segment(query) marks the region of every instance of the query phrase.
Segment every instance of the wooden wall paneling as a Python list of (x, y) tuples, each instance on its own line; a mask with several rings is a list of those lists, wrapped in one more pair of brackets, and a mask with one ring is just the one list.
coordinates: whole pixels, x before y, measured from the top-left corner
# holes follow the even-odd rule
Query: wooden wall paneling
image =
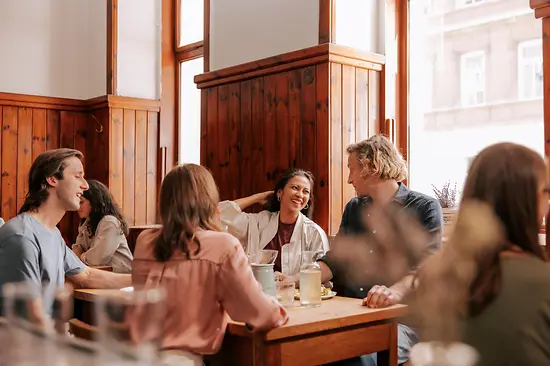
[(18, 130), (17, 133), (17, 198), (17, 211), (18, 213), (25, 200), (28, 190), (28, 180), (29, 172), (32, 162), (32, 109), (25, 107), (19, 107), (17, 117)]
[(332, 236), (337, 233), (341, 219), (343, 203), (343, 193), (342, 176), (344, 172), (343, 168), (342, 139), (342, 64), (330, 63), (330, 70), (330, 149), (330, 163), (329, 167), (330, 181), (330, 211), (331, 215), (329, 225), (329, 231), (328, 235)]
[(33, 117), (32, 126), (33, 130), (32, 137), (32, 161), (34, 161), (38, 155), (46, 150), (47, 126), (47, 114), (45, 109), (34, 109), (32, 119)]
[[(207, 144), (208, 149), (206, 163), (215, 178), (219, 176), (219, 159), (217, 151), (218, 141), (218, 91), (218, 87), (207, 89), (207, 98), (206, 102), (208, 107), (208, 111), (207, 115), (202, 115), (201, 118), (206, 120), (207, 129), (208, 133)], [(219, 187), (219, 182), (217, 182), (217, 183)]]
[(138, 110), (135, 114), (135, 142), (135, 176), (134, 199), (134, 225), (147, 225), (147, 112)]
[(279, 150), (277, 146), (276, 123), (276, 83), (278, 75), (276, 74), (264, 77), (263, 114), (263, 128), (264, 126), (263, 135), (264, 148), (263, 152), (264, 170), (265, 178), (262, 180), (264, 184), (264, 190), (273, 189), (275, 185), (278, 157)]
[(272, 174), (273, 181), (277, 182), (282, 173), (291, 166), (291, 157), (289, 153), (289, 147), (291, 140), (295, 138), (295, 136), (290, 135), (289, 125), (290, 125), (288, 109), (289, 77), (289, 71), (277, 75), (275, 82), (275, 136), (276, 134), (275, 143), (276, 149), (273, 156), (276, 162), (276, 169)]
[(302, 165), (300, 148), (301, 134), (301, 81), (302, 83), (301, 74), (301, 69), (289, 71), (288, 79), (289, 83), (288, 88), (288, 119), (289, 129), (288, 133), (289, 151), (289, 167), (305, 169)]
[(87, 161), (85, 173), (88, 178), (98, 180), (109, 187), (109, 167), (110, 145), (109, 137), (110, 135), (110, 112), (108, 107), (103, 107), (90, 111), (87, 117), (86, 134), (86, 147), (85, 160)]
[(1, 156), (2, 162), (1, 198), (2, 210), (1, 217), (8, 219), (17, 215), (17, 161), (18, 151), (17, 147), (18, 137), (18, 107), (4, 106), (2, 109), (2, 152)]
[[(368, 96), (369, 115), (368, 128), (368, 136), (365, 138), (378, 134), (380, 131), (380, 126), (384, 120), (383, 116), (384, 110), (381, 96), (383, 95), (382, 74), (383, 73), (372, 70), (368, 70), (368, 83), (369, 87)], [(363, 139), (358, 139), (359, 141)]]
[(201, 130), (200, 153), (200, 161), (202, 165), (206, 165), (205, 163), (208, 157), (208, 133), (207, 126), (208, 116), (207, 118), (208, 110), (208, 103), (207, 105), (208, 97), (208, 93), (206, 89), (202, 89), (201, 92)]
[[(298, 144), (299, 150), (299, 167), (312, 172), (316, 171), (317, 158), (316, 135), (316, 127), (317, 123), (316, 118), (316, 109), (320, 107), (316, 98), (316, 83), (320, 81), (317, 79), (315, 66), (310, 66), (295, 71), (296, 76), (299, 77), (299, 83), (295, 85), (299, 92), (299, 119), (300, 139)], [(319, 185), (319, 176), (314, 175), (316, 187)], [(314, 186), (314, 197), (319, 194)]]
[(359, 141), (363, 140), (369, 137), (370, 129), (369, 120), (369, 91), (370, 87), (369, 80), (369, 71), (361, 68), (357, 68), (355, 78), (355, 122), (356, 140)]
[(124, 206), (123, 193), (124, 188), (123, 183), (124, 155), (123, 143), (124, 139), (123, 109), (115, 108), (110, 110), (110, 120), (109, 167), (109, 181), (108, 185), (115, 200), (124, 212), (125, 208)]
[(135, 160), (136, 138), (135, 123), (136, 111), (134, 110), (127, 109), (123, 111), (123, 193), (122, 204), (128, 225), (134, 226), (135, 207), (134, 203), (135, 195)]
[(216, 167), (221, 199), (223, 200), (235, 198), (231, 196), (231, 185), (233, 180), (229, 175), (229, 157), (230, 153), (229, 128), (229, 116), (230, 112), (229, 107), (229, 85), (223, 85), (218, 88), (218, 109), (217, 107), (218, 116), (217, 120), (218, 126), (217, 132), (218, 136), (218, 145), (216, 149), (218, 157), (218, 166)]
[(241, 181), (237, 196), (242, 197), (246, 197), (255, 193), (252, 187), (252, 174), (256, 167), (253, 161), (253, 148), (252, 103), (252, 80), (245, 80), (240, 85), (241, 92), (240, 97), (240, 152), (240, 166), (241, 172), (240, 177), (245, 178)]
[(157, 211), (158, 187), (160, 187), (160, 182), (161, 178), (158, 173), (160, 168), (158, 163), (159, 141), (159, 113), (149, 111), (147, 115), (147, 197), (147, 223), (148, 225), (157, 223)]
[[(59, 133), (59, 141), (60, 145), (57, 147), (64, 148), (69, 148), (74, 149), (75, 123), (77, 112), (63, 111), (60, 112)], [(76, 238), (75, 232), (77, 231), (77, 228), (74, 223), (79, 221), (75, 217), (77, 213), (71, 212), (67, 212), (58, 225), (59, 229), (69, 243), (72, 244)]]
[(2, 183), (4, 179), (4, 172), (2, 168), (2, 162), (4, 154), (3, 153), (2, 141), (3, 133), (3, 108), (1, 104), (0, 107), (0, 218), (6, 219), (1, 215), (3, 214)]
[[(342, 138), (341, 160), (342, 164), (341, 178), (342, 186), (342, 201), (340, 205), (340, 219), (345, 205), (351, 198), (355, 196), (355, 191), (352, 185), (347, 183), (348, 174), (347, 163), (348, 154), (346, 150), (349, 145), (357, 141), (356, 130), (356, 91), (357, 87), (356, 80), (356, 68), (352, 66), (342, 65), (342, 92), (341, 96), (342, 100), (341, 111), (342, 118), (341, 122)], [(338, 222), (338, 227), (341, 222)]]
[[(253, 170), (249, 175), (252, 180), (251, 186), (252, 188), (251, 194), (269, 190), (272, 187), (268, 187), (266, 183), (266, 167), (264, 161), (265, 148), (264, 141), (264, 127), (265, 129), (264, 120), (264, 78), (257, 78), (252, 80), (251, 81), (251, 118), (252, 140), (252, 156)], [(259, 210), (260, 208), (256, 206), (255, 210)]]
[(47, 132), (46, 139), (46, 150), (54, 149), (59, 147), (60, 125), (60, 111), (54, 110), (47, 110), (47, 117), (46, 124), (47, 122), (46, 134)]
[(233, 199), (239, 198), (241, 191), (239, 187), (240, 183), (239, 179), (234, 179), (234, 177), (242, 177), (240, 164), (241, 158), (241, 143), (240, 139), (241, 133), (240, 123), (241, 113), (241, 83), (235, 83), (230, 85), (229, 86), (229, 132), (227, 136), (229, 144), (228, 148), (229, 158), (227, 170), (228, 186), (230, 187), (229, 196)]
[(329, 101), (329, 97), (333, 97), (330, 92), (331, 86), (331, 75), (328, 62), (315, 66), (316, 92), (316, 134), (315, 139), (317, 159), (316, 166), (316, 175), (317, 181), (315, 190), (317, 198), (315, 204), (314, 220), (327, 232), (327, 235), (332, 235), (330, 230), (332, 218), (330, 212), (332, 206), (331, 197), (332, 192), (330, 170), (331, 159), (330, 144), (331, 139), (330, 132), (329, 119), (331, 112), (331, 107)]

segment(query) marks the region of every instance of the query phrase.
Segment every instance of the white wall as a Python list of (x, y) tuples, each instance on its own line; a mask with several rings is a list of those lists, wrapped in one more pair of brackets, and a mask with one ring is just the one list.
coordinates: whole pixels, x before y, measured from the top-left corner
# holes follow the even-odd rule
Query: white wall
[(317, 45), (319, 34), (319, 0), (211, 0), (210, 7), (210, 67), (211, 71)]
[(67, 98), (86, 99), (106, 94), (106, 6), (104, 1), (96, 0), (0, 0), (0, 91), (5, 92)]
[(117, 89), (117, 95), (153, 99), (160, 99), (161, 35), (161, 0), (118, 0), (118, 18)]
[(386, 0), (336, 0), (336, 26), (335, 33), (336, 43), (342, 45), (362, 50), (381, 54), (385, 54), (385, 18)]

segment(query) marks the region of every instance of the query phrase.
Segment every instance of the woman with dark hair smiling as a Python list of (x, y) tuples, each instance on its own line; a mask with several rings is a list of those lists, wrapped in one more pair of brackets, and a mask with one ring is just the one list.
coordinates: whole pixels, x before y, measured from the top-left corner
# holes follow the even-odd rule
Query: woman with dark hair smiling
[(78, 213), (82, 221), (76, 242), (72, 247), (74, 253), (85, 263), (89, 265), (96, 265), (111, 266), (116, 273), (131, 273), (132, 255), (127, 242), (128, 226), (119, 208), (107, 187), (97, 180), (88, 180), (89, 189), (84, 191), (80, 199), (80, 206)]
[(416, 348), (446, 344), (451, 348), (454, 342), (463, 342), (474, 348), (479, 356), (479, 365), (491, 366), (514, 365), (550, 365), (550, 269), (538, 240), (538, 233), (549, 206), (549, 180), (547, 167), (543, 159), (538, 153), (523, 146), (511, 143), (500, 143), (485, 148), (473, 160), (465, 183), (462, 200), (453, 234), (440, 251), (425, 262), (418, 274), (418, 286), (413, 296), (421, 332), (421, 341), (436, 342), (419, 344)]
[(143, 231), (137, 239), (132, 274), (134, 287), (155, 286), (166, 288), (166, 319), (163, 325), (162, 349), (164, 362), (182, 365), (202, 365), (202, 355), (215, 353), (220, 349), (229, 317), (235, 321), (244, 322), (253, 331), (267, 331), (285, 323), (288, 319), (285, 311), (275, 299), (263, 293), (260, 285), (255, 279), (243, 250), (237, 239), (221, 230), (218, 212), (219, 193), (213, 177), (206, 168), (191, 163), (174, 168), (163, 180), (159, 197), (159, 212), (162, 225), (161, 229)]
[[(219, 204), (222, 222), (227, 225), (230, 233), (240, 239), (249, 257), (255, 257), (264, 249), (278, 250), (274, 270), (282, 272), (281, 253), (283, 245), (289, 244), (289, 254), (288, 269), (284, 275), (295, 276), (301, 267), (301, 251), (316, 251), (324, 253), (329, 249), (328, 240), (324, 230), (310, 219), (313, 211), (313, 177), (311, 173), (298, 169), (290, 169), (285, 172), (277, 182), (273, 191), (268, 191), (232, 201), (224, 201)], [(256, 203), (264, 204), (265, 210), (255, 214), (242, 212), (244, 209)]]

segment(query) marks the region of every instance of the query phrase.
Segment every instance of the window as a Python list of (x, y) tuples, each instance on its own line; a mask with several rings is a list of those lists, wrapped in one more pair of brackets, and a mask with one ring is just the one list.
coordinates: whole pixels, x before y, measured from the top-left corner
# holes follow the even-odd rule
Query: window
[(543, 85), (542, 72), (543, 68), (542, 51), (542, 44), (541, 39), (536, 39), (519, 43), (518, 48), (518, 95), (520, 100), (527, 100), (541, 98), (543, 97)]
[[(461, 191), (471, 161), (481, 150), (491, 144), (505, 141), (518, 143), (531, 148), (543, 156), (545, 147), (544, 134), (543, 99), (535, 98), (523, 101), (518, 101), (518, 88), (524, 89), (526, 95), (536, 95), (541, 92), (541, 43), (540, 20), (535, 19), (527, 1), (510, 2), (510, 7), (493, 9), (490, 17), (479, 18), (476, 22), (464, 22), (480, 12), (475, 6), (465, 8), (451, 17), (444, 10), (426, 14), (424, 10), (425, 1), (409, 0), (409, 54), (408, 133), (409, 141), (408, 152), (409, 174), (408, 184), (412, 189), (434, 196), (432, 184), (439, 188), (449, 181)], [(518, 47), (516, 42), (535, 39)], [(517, 78), (530, 80), (519, 82)]]
[(477, 51), (464, 54), (461, 57), (460, 78), (461, 76), (461, 102), (463, 107), (475, 106), (483, 104), (485, 101), (485, 56), (483, 51)]
[(178, 115), (179, 134), (178, 145), (178, 163), (193, 163), (200, 164), (200, 138), (201, 110), (200, 91), (194, 82), (194, 77), (204, 72), (204, 51), (203, 47), (204, 29), (204, 0), (177, 0), (177, 9), (176, 40), (177, 44), (176, 53), (178, 78), (176, 78), (179, 97), (177, 99), (178, 107), (177, 111)]

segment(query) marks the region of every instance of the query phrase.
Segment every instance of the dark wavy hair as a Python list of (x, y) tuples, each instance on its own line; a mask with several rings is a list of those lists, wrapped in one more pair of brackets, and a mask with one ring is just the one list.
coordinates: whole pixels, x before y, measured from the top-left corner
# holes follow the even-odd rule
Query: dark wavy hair
[(197, 229), (220, 231), (221, 224), (218, 213), (219, 192), (213, 177), (208, 169), (202, 166), (194, 164), (185, 164), (174, 168), (165, 176), (160, 189), (159, 200), (159, 213), (162, 225), (154, 246), (154, 254), (156, 259), (161, 262), (168, 261), (176, 250), (181, 250), (189, 259), (191, 255), (190, 244), (194, 242), (199, 246), (193, 255), (200, 251), (200, 243), (196, 235)]
[(314, 206), (314, 197), (313, 193), (314, 179), (312, 173), (301, 169), (287, 169), (281, 176), (277, 182), (274, 189), (274, 194), (270, 196), (268, 201), (263, 208), (271, 212), (276, 212), (280, 211), (280, 202), (277, 198), (277, 192), (284, 189), (287, 184), (289, 180), (296, 176), (302, 176), (306, 178), (310, 183), (310, 195), (307, 208), (302, 209), (301, 213), (305, 215), (306, 217), (311, 218), (313, 214)]
[(88, 219), (87, 225), (90, 230), (90, 237), (94, 236), (99, 223), (105, 216), (110, 215), (116, 217), (119, 221), (121, 225), (121, 233), (124, 235), (128, 235), (129, 229), (121, 210), (117, 204), (108, 188), (102, 183), (96, 180), (88, 180), (89, 189), (83, 192), (83, 197), (90, 201), (91, 209)]
[(29, 211), (36, 210), (45, 202), (49, 195), (49, 190), (50, 186), (46, 178), (54, 177), (59, 180), (63, 180), (63, 173), (66, 166), (65, 161), (72, 157), (76, 157), (82, 160), (84, 155), (78, 150), (64, 148), (45, 151), (37, 156), (30, 169), (28, 180), (28, 192), (19, 213), (23, 213)]

